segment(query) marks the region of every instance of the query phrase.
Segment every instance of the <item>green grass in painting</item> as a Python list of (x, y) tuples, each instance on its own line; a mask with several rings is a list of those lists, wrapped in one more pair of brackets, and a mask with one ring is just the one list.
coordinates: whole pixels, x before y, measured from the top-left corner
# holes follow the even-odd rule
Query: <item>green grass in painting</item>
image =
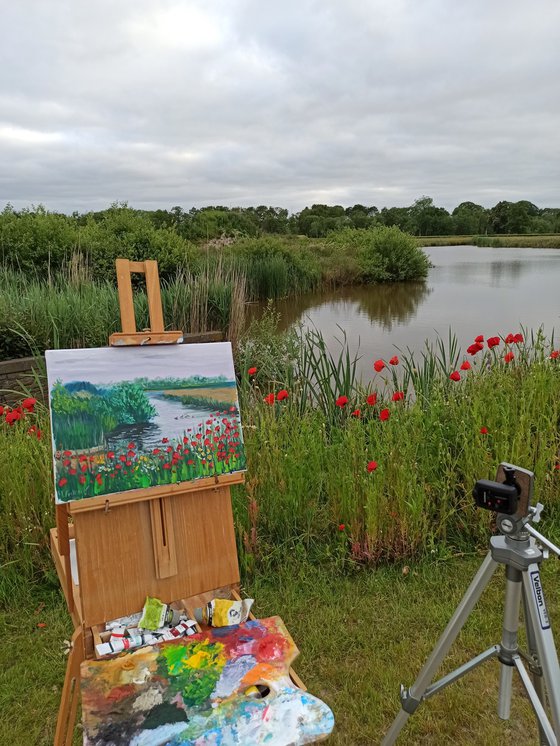
[[(368, 746), (379, 742), (399, 710), (398, 685), (412, 683), (480, 564), (483, 556), (471, 555), (437, 562), (425, 560), (419, 563), (342, 573), (331, 565), (314, 566), (304, 560), (288, 559), (272, 573), (257, 573), (245, 579), (243, 593), (256, 598), (255, 613), (261, 617), (281, 615), (301, 652), (294, 666), (311, 692), (329, 704), (335, 715), (335, 730), (327, 743), (342, 746)], [(61, 594), (44, 586), (32, 586), (10, 600), (0, 613), (0, 633), (6, 642), (0, 651), (0, 743), (48, 745), (52, 742), (65, 665), (64, 642), (71, 634), (70, 621)], [(490, 661), (422, 705), (410, 721), (400, 740), (411, 746), (452, 743), (462, 746), (497, 746), (503, 743), (536, 744), (537, 734), (532, 708), (517, 681), (515, 685), (511, 721), (503, 722), (496, 715), (499, 669), (497, 662)], [(503, 610), (504, 576), (499, 569), (446, 661), (443, 674), (499, 641)], [(543, 583), (553, 627), (560, 635), (560, 588), (557, 565), (551, 560), (543, 565)], [(76, 729), (75, 744), (80, 744), (81, 730)]]

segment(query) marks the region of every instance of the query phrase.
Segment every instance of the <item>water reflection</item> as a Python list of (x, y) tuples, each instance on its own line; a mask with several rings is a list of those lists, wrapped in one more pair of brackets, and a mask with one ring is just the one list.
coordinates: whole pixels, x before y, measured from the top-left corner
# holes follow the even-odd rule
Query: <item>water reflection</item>
[[(276, 302), (273, 308), (280, 313), (282, 327), (287, 328), (302, 321), (326, 316), (325, 321), (329, 318), (336, 324), (343, 326), (345, 321), (351, 320), (357, 316), (365, 318), (389, 333), (394, 326), (408, 323), (416, 313), (419, 304), (425, 300), (431, 291), (427, 283), (417, 283), (396, 283), (391, 285), (359, 286), (346, 287), (330, 291), (305, 294), (297, 297), (285, 299)], [(258, 318), (263, 312), (265, 304), (256, 304), (251, 307), (248, 318)]]

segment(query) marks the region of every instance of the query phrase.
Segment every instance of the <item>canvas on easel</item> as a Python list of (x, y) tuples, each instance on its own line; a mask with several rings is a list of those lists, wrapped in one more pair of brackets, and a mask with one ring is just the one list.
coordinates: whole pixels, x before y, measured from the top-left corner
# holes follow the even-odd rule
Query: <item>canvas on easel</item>
[(231, 344), (218, 343), (164, 346), (121, 347), (47, 351), (46, 358), (51, 416), (56, 502), (63, 503), (131, 490), (172, 485), (246, 470), (246, 465)]

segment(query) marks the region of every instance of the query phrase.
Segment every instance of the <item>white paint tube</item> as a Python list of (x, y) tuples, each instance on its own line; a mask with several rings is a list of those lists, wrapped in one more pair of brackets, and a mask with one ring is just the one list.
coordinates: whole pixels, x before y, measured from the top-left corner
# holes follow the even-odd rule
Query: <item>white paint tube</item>
[(109, 642), (96, 645), (96, 649), (98, 656), (104, 656), (119, 653), (129, 649), (137, 648), (146, 645), (152, 645), (157, 644), (163, 641), (170, 641), (185, 636), (190, 636), (196, 634), (197, 630), (195, 621), (186, 619), (175, 626), (164, 630), (163, 634), (145, 633), (135, 629), (128, 632), (135, 632), (128, 637), (119, 638), (115, 639), (111, 638)]

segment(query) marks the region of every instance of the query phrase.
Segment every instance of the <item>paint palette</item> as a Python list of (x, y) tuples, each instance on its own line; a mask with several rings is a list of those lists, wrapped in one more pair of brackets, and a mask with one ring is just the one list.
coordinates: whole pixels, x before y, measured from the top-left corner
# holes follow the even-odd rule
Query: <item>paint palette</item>
[(191, 637), (142, 649), (102, 661), (85, 661), (81, 666), (84, 739), (85, 746), (186, 746), (248, 746), (262, 744), (269, 746), (297, 746), (322, 740), (330, 734), (334, 725), (334, 717), (329, 707), (320, 700), (295, 687), (288, 676), (288, 669), (299, 652), (280, 618), (272, 617), (233, 627), (210, 629)]

